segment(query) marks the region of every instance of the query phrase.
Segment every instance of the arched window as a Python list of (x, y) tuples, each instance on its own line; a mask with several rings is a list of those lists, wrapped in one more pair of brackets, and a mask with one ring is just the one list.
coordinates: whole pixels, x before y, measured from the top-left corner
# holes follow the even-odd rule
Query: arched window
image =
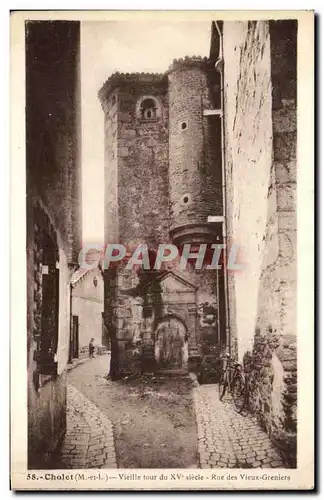
[(140, 112), (141, 110), (141, 118), (144, 119), (153, 119), (157, 118), (157, 108), (156, 103), (153, 99), (149, 98), (148, 99), (144, 99), (141, 103)]
[(149, 97), (143, 97), (139, 102), (137, 108), (137, 117), (141, 120), (149, 121), (152, 120), (154, 121), (160, 117), (160, 107), (157, 100), (155, 98), (151, 97), (147, 96)]

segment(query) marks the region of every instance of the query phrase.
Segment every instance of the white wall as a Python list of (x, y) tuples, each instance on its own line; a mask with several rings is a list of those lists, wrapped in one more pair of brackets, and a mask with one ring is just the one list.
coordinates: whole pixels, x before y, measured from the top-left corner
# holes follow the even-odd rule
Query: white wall
[(57, 352), (58, 360), (58, 374), (62, 373), (66, 367), (68, 362), (69, 350), (70, 315), (70, 272), (68, 266), (67, 258), (64, 252), (60, 248), (59, 253), (59, 263), (60, 267), (59, 274), (59, 321), (58, 344)]
[[(78, 316), (79, 320), (79, 348), (81, 348), (88, 345), (91, 338), (95, 338), (97, 344), (101, 345), (102, 341), (102, 321), (103, 305), (104, 287), (103, 278), (98, 268), (89, 272), (77, 282), (73, 289), (72, 298), (72, 315)], [(95, 288), (93, 281), (96, 276), (98, 284)]]
[(270, 181), (272, 154), (271, 82), (270, 77), (270, 41), (266, 23), (258, 23), (258, 42), (248, 34), (248, 22), (225, 22), (223, 39), (224, 47), (224, 81), (226, 142), (225, 146), (226, 158), (226, 175), (228, 183), (227, 195), (229, 234), (230, 232), (229, 245), (233, 243), (240, 246), (240, 261), (245, 265), (242, 270), (234, 271), (234, 281), (236, 305), (236, 324), (238, 340), (238, 354), (241, 361), (245, 351), (252, 348), (258, 309), (258, 291), (264, 248), (264, 237), (267, 223), (268, 203), (268, 188)]

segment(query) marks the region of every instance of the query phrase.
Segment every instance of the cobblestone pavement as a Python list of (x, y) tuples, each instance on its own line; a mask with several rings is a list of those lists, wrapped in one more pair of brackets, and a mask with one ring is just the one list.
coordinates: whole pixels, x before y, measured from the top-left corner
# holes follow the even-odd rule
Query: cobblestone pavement
[(229, 401), (221, 402), (218, 397), (218, 388), (216, 384), (196, 386), (194, 391), (198, 436), (198, 451), (201, 468), (281, 468), (285, 467), (283, 460), (278, 451), (273, 446), (267, 435), (258, 424), (255, 417), (248, 415), (244, 416), (236, 412)]
[(100, 409), (86, 398), (72, 385), (68, 385), (67, 394), (67, 432), (60, 453), (60, 460), (59, 468), (65, 469), (108, 468), (106, 469), (117, 468), (116, 458), (112, 425), (109, 419), (102, 413)]

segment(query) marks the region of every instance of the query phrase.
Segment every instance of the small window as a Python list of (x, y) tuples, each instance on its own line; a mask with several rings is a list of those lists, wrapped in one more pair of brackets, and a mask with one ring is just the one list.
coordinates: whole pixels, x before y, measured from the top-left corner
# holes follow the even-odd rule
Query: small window
[(190, 203), (190, 196), (187, 194), (185, 194), (182, 198), (181, 200), (182, 204), (182, 205), (186, 205)]
[(182, 130), (186, 130), (188, 125), (187, 124), (186, 122), (182, 122), (181, 124), (181, 128)]
[(137, 116), (140, 120), (151, 121), (157, 120), (160, 116), (160, 106), (158, 102), (154, 97), (148, 96), (147, 97), (143, 97), (138, 103), (137, 108)]

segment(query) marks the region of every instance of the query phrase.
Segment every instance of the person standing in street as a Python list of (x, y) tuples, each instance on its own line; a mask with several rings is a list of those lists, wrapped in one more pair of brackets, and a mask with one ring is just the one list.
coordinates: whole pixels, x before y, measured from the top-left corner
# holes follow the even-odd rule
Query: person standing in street
[(90, 358), (94, 358), (95, 356), (95, 342), (94, 338), (91, 338), (90, 342), (89, 343), (89, 356)]

